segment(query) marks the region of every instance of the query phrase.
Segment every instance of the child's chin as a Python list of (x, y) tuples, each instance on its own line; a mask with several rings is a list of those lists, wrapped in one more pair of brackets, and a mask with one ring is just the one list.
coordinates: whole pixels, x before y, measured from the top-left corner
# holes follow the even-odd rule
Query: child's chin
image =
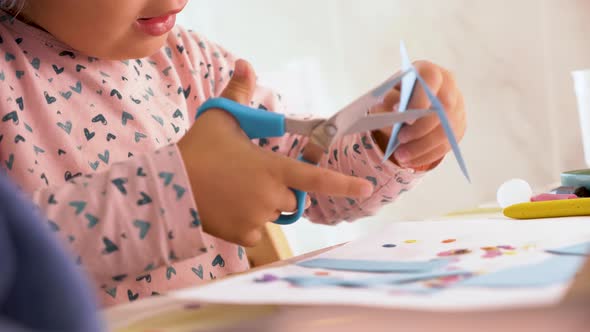
[(137, 59), (151, 56), (158, 52), (165, 44), (166, 36), (160, 36), (162, 37), (151, 38), (147, 41), (139, 41), (135, 43), (129, 43), (124, 47), (118, 48), (105, 52), (105, 50), (97, 51), (95, 55), (96, 57), (107, 60), (118, 60)]

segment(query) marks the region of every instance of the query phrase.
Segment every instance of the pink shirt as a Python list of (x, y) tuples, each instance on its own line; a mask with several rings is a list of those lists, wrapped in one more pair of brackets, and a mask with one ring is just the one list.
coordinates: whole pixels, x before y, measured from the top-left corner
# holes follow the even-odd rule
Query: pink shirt
[[(176, 144), (193, 123), (198, 106), (211, 97), (218, 96), (228, 82), (236, 57), (196, 33), (177, 28), (169, 36), (165, 47), (151, 57), (124, 61), (106, 61), (80, 54), (43, 31), (10, 18), (6, 13), (0, 11), (0, 167), (29, 194), (48, 217), (48, 225), (66, 244), (76, 260), (96, 283), (103, 305), (111, 305), (199, 284), (228, 274), (247, 270), (248, 262), (243, 248), (203, 233), (187, 174)], [(312, 196), (313, 204), (306, 216), (315, 223), (333, 224), (346, 220), (350, 221), (370, 215), (408, 189), (418, 176), (389, 162), (382, 163), (383, 155), (368, 133), (346, 137), (337, 143), (322, 162), (321, 166), (369, 179), (376, 187), (374, 195), (366, 200)], [(276, 139), (265, 139), (255, 142), (264, 148), (293, 157), (298, 155), (307, 139), (291, 135)], [(286, 112), (278, 95), (259, 86), (251, 105), (277, 112)]]

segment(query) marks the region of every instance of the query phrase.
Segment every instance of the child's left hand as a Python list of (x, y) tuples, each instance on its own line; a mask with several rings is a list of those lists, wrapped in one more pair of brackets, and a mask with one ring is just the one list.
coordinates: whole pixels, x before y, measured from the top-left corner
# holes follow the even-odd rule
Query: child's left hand
[[(423, 171), (432, 169), (438, 165), (451, 148), (437, 115), (433, 114), (418, 120), (410, 125), (406, 125), (399, 133), (400, 146), (392, 156), (391, 161), (401, 166)], [(418, 61), (413, 64), (427, 84), (443, 105), (452, 128), (459, 142), (463, 137), (466, 129), (466, 119), (463, 96), (457, 86), (452, 74), (442, 67), (426, 61)], [(408, 109), (428, 109), (432, 105), (422, 87), (417, 84)], [(399, 103), (400, 95), (399, 87), (392, 90), (385, 98), (383, 104), (372, 111), (376, 113), (393, 111)], [(385, 128), (372, 133), (381, 150), (385, 151), (393, 128)]]

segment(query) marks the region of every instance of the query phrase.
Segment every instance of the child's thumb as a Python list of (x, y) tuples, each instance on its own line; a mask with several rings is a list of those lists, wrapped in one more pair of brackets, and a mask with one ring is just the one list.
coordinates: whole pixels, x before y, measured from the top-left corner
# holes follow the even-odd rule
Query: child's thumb
[(230, 81), (220, 96), (248, 106), (253, 97), (256, 85), (256, 75), (251, 65), (246, 61), (241, 59), (236, 61), (234, 71)]

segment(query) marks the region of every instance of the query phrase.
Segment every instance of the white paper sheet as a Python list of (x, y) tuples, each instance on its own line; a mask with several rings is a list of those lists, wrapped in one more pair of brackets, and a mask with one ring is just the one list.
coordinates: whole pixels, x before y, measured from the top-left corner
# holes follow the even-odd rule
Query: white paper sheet
[[(348, 259), (410, 261), (436, 259), (439, 253), (456, 249), (470, 249), (471, 254), (456, 256), (455, 268), (465, 269), (479, 273), (487, 273), (512, 267), (540, 262), (552, 256), (544, 249), (557, 248), (590, 241), (590, 218), (568, 218), (525, 221), (491, 220), (441, 221), (393, 224), (382, 231), (316, 257)], [(294, 287), (285, 281), (258, 283), (254, 281), (268, 274), (281, 278), (296, 276), (314, 276), (319, 272), (333, 277), (360, 278), (376, 275), (371, 273), (325, 271), (290, 265), (282, 267), (263, 270), (217, 282), (207, 286), (175, 292), (170, 296), (212, 303), (322, 305), (352, 305), (444, 311), (455, 310), (476, 310), (528, 306), (541, 306), (554, 304), (560, 300), (569, 283), (568, 281), (548, 287), (536, 287), (512, 289), (501, 289), (462, 287), (459, 283), (443, 290), (425, 294), (400, 292), (391, 287), (379, 287), (362, 289), (341, 287), (301, 288)], [(482, 247), (511, 246), (515, 250), (501, 250), (501, 256), (484, 258), (486, 252)], [(383, 244), (395, 244), (396, 248), (384, 248)]]

